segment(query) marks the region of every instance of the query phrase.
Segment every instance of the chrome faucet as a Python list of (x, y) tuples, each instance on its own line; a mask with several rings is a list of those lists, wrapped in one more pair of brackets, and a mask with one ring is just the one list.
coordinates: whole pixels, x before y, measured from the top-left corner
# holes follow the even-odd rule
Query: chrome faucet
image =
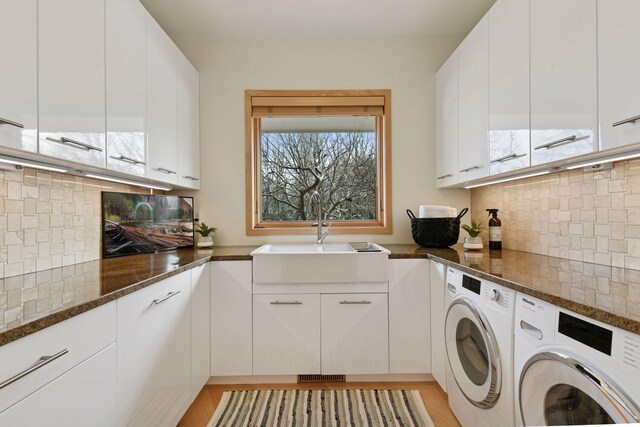
[(329, 232), (331, 225), (330, 223), (326, 230), (323, 230), (322, 207), (321, 194), (316, 190), (311, 194), (311, 198), (312, 202), (315, 199), (317, 206), (317, 223), (313, 225), (317, 225), (317, 244), (322, 244), (324, 239), (326, 238)]

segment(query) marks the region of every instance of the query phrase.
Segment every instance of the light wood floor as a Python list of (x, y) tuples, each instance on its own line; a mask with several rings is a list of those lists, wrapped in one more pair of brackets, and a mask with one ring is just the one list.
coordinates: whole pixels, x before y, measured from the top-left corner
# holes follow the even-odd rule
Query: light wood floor
[(309, 389), (313, 390), (360, 389), (419, 390), (424, 403), (432, 419), (437, 427), (459, 427), (457, 420), (449, 408), (446, 395), (435, 381), (429, 382), (373, 382), (359, 383), (355, 382), (343, 383), (320, 383), (286, 384), (236, 385), (208, 385), (203, 388), (178, 425), (180, 427), (205, 427), (211, 418), (222, 396), (223, 392), (237, 390), (281, 390)]

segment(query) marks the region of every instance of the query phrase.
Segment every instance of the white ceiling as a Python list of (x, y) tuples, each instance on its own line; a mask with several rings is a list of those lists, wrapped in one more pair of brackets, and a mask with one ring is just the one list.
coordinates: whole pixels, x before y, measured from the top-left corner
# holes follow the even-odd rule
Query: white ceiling
[(170, 35), (239, 36), (251, 35), (258, 36), (434, 36), (466, 35), (496, 0), (259, 0), (140, 0), (151, 14)]

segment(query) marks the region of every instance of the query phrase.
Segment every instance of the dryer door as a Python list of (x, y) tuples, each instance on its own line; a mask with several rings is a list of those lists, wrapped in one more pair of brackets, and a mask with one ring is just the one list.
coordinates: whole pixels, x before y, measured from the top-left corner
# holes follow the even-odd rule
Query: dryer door
[(640, 410), (615, 383), (598, 371), (568, 355), (557, 352), (543, 352), (535, 355), (528, 360), (523, 369), (520, 379), (520, 407), (524, 425), (533, 426), (578, 425), (632, 423), (640, 423)]
[(467, 399), (476, 406), (482, 408), (490, 408), (495, 405), (500, 394), (502, 382), (502, 367), (496, 339), (486, 318), (474, 302), (467, 298), (462, 297), (454, 300), (448, 310), (445, 323), (445, 339), (447, 355), (452, 374), (458, 386)]

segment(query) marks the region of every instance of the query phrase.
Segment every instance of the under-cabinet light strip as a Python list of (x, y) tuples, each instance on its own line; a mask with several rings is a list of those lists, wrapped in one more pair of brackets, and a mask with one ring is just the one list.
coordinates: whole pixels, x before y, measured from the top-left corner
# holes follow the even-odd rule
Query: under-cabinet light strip
[(543, 171), (535, 172), (533, 173), (513, 176), (477, 184), (468, 185), (463, 188), (470, 189), (478, 187), (490, 185), (500, 183), (516, 180), (533, 177), (548, 174), (551, 172), (548, 169)]
[(142, 187), (159, 190), (165, 191), (169, 191), (173, 188), (169, 187), (165, 187), (157, 185), (143, 183), (135, 181), (125, 179), (117, 178), (105, 175), (96, 174), (90, 173), (85, 173), (84, 176), (89, 178), (93, 178), (103, 180), (119, 183)]
[(0, 156), (0, 162), (17, 166), (27, 167), (49, 171), (63, 173), (69, 172), (69, 169), (52, 165), (20, 159), (9, 157), (4, 156)]
[(634, 152), (632, 153), (622, 154), (617, 156), (613, 156), (601, 158), (596, 160), (581, 162), (566, 166), (566, 169), (572, 170), (600, 164), (632, 159), (640, 157), (640, 152)]

